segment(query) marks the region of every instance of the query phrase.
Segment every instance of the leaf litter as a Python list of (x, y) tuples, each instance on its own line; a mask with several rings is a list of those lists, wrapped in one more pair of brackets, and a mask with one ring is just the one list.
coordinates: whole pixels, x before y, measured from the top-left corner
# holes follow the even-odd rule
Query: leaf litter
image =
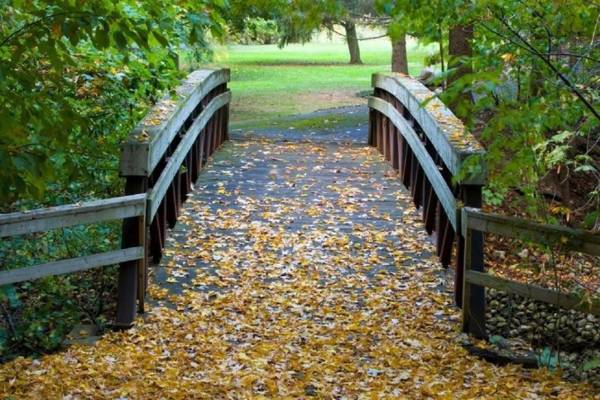
[(453, 306), (451, 294), (444, 284), (446, 273), (435, 257), (435, 249), (399, 180), (374, 150), (363, 146), (292, 142), (272, 142), (260, 139), (228, 142), (202, 174), (169, 239), (162, 264), (153, 270), (149, 311), (128, 331), (108, 333), (93, 346), (76, 345), (39, 359), (19, 358), (0, 366), (0, 395), (20, 398), (223, 399), (483, 399), (600, 398), (591, 386), (562, 381), (559, 374), (544, 370), (526, 370), (518, 366), (498, 367), (473, 357), (461, 347), (460, 312)]

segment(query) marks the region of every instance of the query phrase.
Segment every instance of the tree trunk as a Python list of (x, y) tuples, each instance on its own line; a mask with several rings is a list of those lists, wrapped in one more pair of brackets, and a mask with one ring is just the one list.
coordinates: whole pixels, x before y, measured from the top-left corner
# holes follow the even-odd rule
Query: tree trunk
[[(464, 60), (465, 57), (472, 57), (472, 51), (471, 42), (473, 38), (473, 26), (456, 25), (451, 28), (449, 34), (449, 52), (448, 69), (455, 70), (450, 74), (448, 82), (449, 85), (473, 71), (470, 60)], [(471, 110), (472, 100), (471, 96), (468, 91), (464, 91), (461, 95), (449, 104), (450, 109), (460, 118), (464, 121), (468, 123), (472, 116)]]
[(472, 68), (470, 62), (465, 62), (460, 58), (465, 57), (472, 57), (472, 51), (471, 42), (473, 38), (473, 27), (459, 25), (451, 28), (449, 35), (449, 53), (450, 57), (449, 64), (449, 68), (455, 68), (457, 69), (450, 78), (450, 83), (457, 80), (463, 76), (472, 72)]
[(397, 72), (409, 75), (406, 42), (406, 35), (403, 34), (398, 38), (396, 40), (392, 39), (392, 72)]
[(346, 33), (346, 38), (350, 55), (350, 64), (363, 64), (360, 55), (360, 51), (355, 23), (352, 21), (346, 21), (342, 24), (345, 29)]

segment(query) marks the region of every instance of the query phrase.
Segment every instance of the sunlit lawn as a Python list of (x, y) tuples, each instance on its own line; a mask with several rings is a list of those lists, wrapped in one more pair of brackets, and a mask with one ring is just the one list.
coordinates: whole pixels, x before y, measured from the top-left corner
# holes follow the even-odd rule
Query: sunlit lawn
[[(390, 71), (391, 46), (387, 38), (361, 42), (361, 54), (364, 65), (347, 65), (349, 56), (346, 44), (340, 41), (322, 38), (317, 41), (304, 44), (293, 44), (281, 49), (274, 45), (232, 45), (219, 47), (215, 51), (214, 64), (231, 68), (232, 76), (230, 87), (234, 96), (232, 107), (232, 124), (239, 126), (263, 125), (268, 121), (298, 113), (304, 113), (326, 108), (358, 104), (365, 100), (355, 95), (359, 92), (369, 90), (373, 71)], [(423, 67), (423, 59), (428, 51), (414, 43), (409, 43), (409, 65), (411, 74), (417, 74)]]

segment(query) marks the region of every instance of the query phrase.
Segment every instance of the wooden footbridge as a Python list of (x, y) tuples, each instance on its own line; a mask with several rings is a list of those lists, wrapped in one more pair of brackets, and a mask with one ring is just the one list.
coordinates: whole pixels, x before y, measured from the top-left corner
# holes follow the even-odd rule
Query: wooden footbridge
[[(485, 338), (485, 287), (491, 287), (561, 306), (599, 314), (599, 306), (585, 304), (576, 296), (557, 293), (545, 288), (508, 281), (484, 272), (484, 232), (523, 239), (560, 243), (565, 248), (600, 256), (600, 238), (585, 232), (538, 224), (481, 212), (482, 188), (485, 183), (484, 149), (464, 128), (461, 122), (422, 84), (408, 76), (386, 73), (373, 75), (373, 96), (369, 98), (369, 120), (368, 145), (379, 150), (378, 161), (352, 152), (366, 147), (332, 142), (315, 149), (306, 142), (290, 151), (290, 143), (234, 140), (238, 147), (219, 150), (230, 137), (228, 123), (231, 94), (227, 87), (230, 76), (228, 69), (194, 71), (177, 90), (177, 96), (158, 102), (123, 145), (120, 174), (127, 180), (123, 197), (4, 215), (0, 215), (0, 237), (30, 234), (73, 225), (94, 223), (109, 220), (123, 220), (122, 249), (104, 253), (0, 272), (0, 285), (17, 283), (50, 275), (63, 274), (120, 263), (117, 318), (114, 326), (127, 329), (135, 323), (137, 313), (144, 313), (146, 294), (153, 281), (148, 278), (152, 265), (160, 265), (166, 245), (171, 253), (178, 249), (168, 242), (169, 232), (185, 214), (187, 224), (194, 220), (195, 207), (185, 210), (184, 202), (189, 198), (214, 197), (222, 188), (209, 181), (227, 169), (227, 176), (235, 176), (236, 190), (240, 195), (254, 194), (254, 198), (279, 198), (282, 205), (295, 201), (296, 216), (281, 220), (281, 229), (294, 225), (301, 235), (314, 202), (338, 204), (330, 210), (348, 223), (355, 223), (348, 210), (354, 206), (367, 216), (377, 207), (387, 207), (389, 219), (369, 220), (373, 224), (402, 219), (404, 213), (420, 212), (423, 231), (434, 237), (435, 251), (441, 264), (454, 270), (454, 301), (463, 311), (463, 330)], [(381, 179), (381, 193), (369, 193), (363, 202), (336, 203), (346, 188), (351, 193), (367, 190), (351, 184), (355, 174), (369, 174), (370, 179)], [(402, 183), (414, 206), (413, 210), (390, 189)], [(284, 177), (273, 180), (269, 169), (286, 162)], [(325, 162), (325, 171), (309, 167), (316, 157)], [(313, 187), (312, 195), (295, 192), (298, 187)], [(327, 245), (344, 249), (346, 244), (334, 241)], [(229, 229), (241, 231), (249, 227), (241, 223)], [(242, 164), (244, 151), (255, 156)], [(247, 217), (251, 222), (260, 220), (258, 212)], [(228, 154), (229, 158), (218, 158), (221, 150)], [(389, 171), (394, 171), (392, 184), (389, 180)], [(329, 187), (335, 181), (338, 191)], [(389, 224), (389, 230), (402, 228)], [(279, 189), (264, 191), (271, 186)], [(296, 182), (288, 185), (286, 179)]]

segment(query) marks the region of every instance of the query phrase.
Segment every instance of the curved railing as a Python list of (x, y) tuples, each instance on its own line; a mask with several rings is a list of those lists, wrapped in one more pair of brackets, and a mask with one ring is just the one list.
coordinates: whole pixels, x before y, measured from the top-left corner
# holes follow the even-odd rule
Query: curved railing
[[(461, 206), (481, 207), (481, 188), (485, 182), (485, 168), (481, 164), (480, 173), (470, 175), (456, 183), (459, 174), (464, 174), (461, 169), (466, 158), (473, 155), (484, 155), (484, 150), (476, 139), (466, 132), (462, 122), (427, 88), (417, 81), (405, 75), (390, 73), (375, 73), (372, 78), (374, 96), (369, 99), (370, 114), (369, 135), (369, 144), (377, 148), (399, 173), (401, 181), (410, 190), (415, 206), (422, 209), (424, 225), (429, 234), (436, 233), (437, 254), (444, 266), (450, 266), (454, 243), (458, 243), (456, 255), (455, 298), (459, 305), (462, 299), (462, 284), (464, 239), (460, 229), (460, 210)], [(472, 241), (472, 251), (483, 252), (483, 240), (480, 235)]]
[[(138, 237), (146, 237), (148, 255), (156, 262), (160, 261), (166, 238), (167, 228), (175, 225), (182, 204), (208, 158), (228, 137), (229, 105), (231, 95), (226, 85), (231, 76), (228, 69), (193, 71), (176, 90), (176, 99), (167, 98), (156, 104), (134, 130), (123, 145), (120, 168), (121, 176), (126, 177), (126, 194), (147, 193), (147, 204), (146, 227), (142, 228), (133, 221), (124, 221), (122, 246), (127, 246), (132, 242), (139, 241)], [(142, 271), (134, 263), (125, 263), (121, 265), (119, 280), (119, 303), (125, 305), (118, 310), (117, 320), (124, 325), (130, 324), (135, 317), (136, 303), (132, 293), (145, 292), (147, 284), (147, 263)]]

